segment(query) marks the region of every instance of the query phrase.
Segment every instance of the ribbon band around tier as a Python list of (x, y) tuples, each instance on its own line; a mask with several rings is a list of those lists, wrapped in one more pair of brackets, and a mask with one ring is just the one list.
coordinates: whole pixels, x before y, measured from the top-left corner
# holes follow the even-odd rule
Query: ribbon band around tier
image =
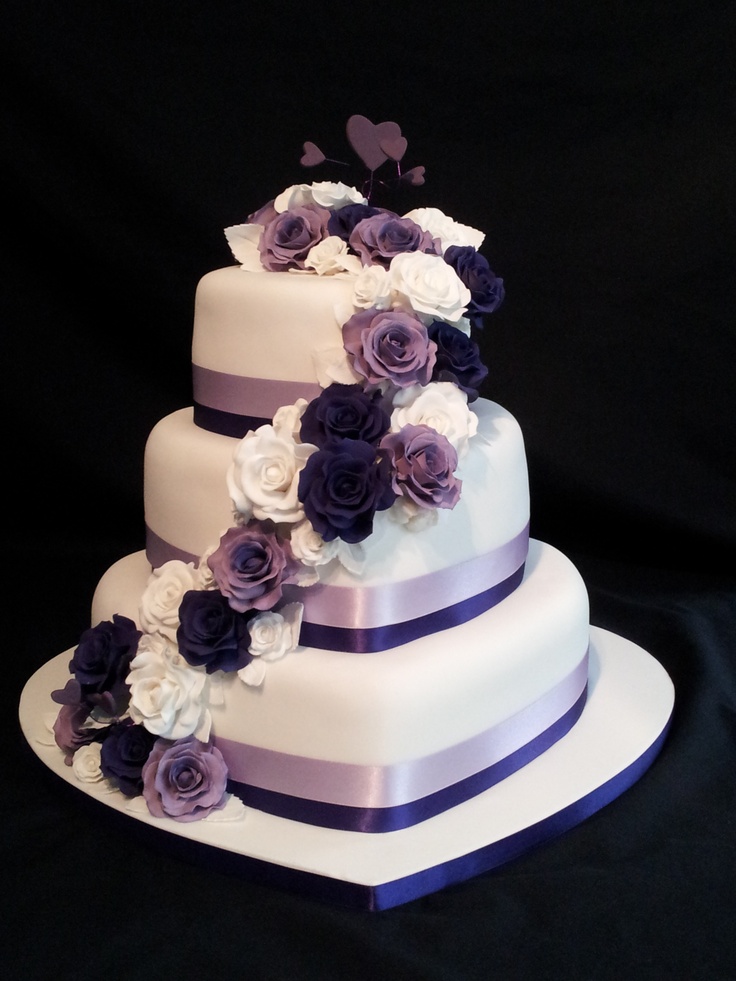
[(415, 825), (483, 792), (540, 756), (569, 731), (581, 715), (587, 697), (588, 651), (577, 665), (543, 696), (503, 721), (461, 743), (421, 759), (382, 766), (363, 765), (312, 759), (243, 744), (219, 737), (214, 741), (228, 763), (230, 789), (248, 805), (284, 818), (335, 829), (373, 833), (384, 833)]
[(194, 412), (194, 423), (199, 427), (208, 431), (236, 438), (243, 438), (249, 431), (271, 422), (276, 412), (280, 407), (294, 404), (300, 397), (311, 401), (321, 393), (321, 387), (316, 383), (246, 377), (218, 371), (192, 364)]
[[(490, 609), (512, 593), (522, 581), (529, 540), (528, 525), (511, 540), (483, 554), (434, 572), (386, 584), (343, 587), (322, 583), (308, 587), (284, 586), (284, 600), (304, 603), (300, 645), (354, 653), (377, 653), (471, 620)], [(173, 558), (198, 564), (199, 557), (173, 547), (160, 538), (149, 528), (147, 532), (147, 557), (155, 569)]]

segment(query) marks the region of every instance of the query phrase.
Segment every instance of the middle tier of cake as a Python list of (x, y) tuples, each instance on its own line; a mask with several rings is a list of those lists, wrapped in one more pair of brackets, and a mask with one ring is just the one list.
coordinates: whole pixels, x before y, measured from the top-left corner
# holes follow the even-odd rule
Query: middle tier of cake
[[(463, 483), (461, 499), (452, 510), (439, 510), (436, 524), (415, 532), (379, 513), (376, 517), (374, 533), (364, 544), (367, 560), (360, 579), (362, 586), (403, 580), (438, 571), (493, 552), (523, 534), (529, 523), (529, 490), (523, 438), (515, 418), (498, 404), (479, 398), (471, 406), (478, 419), (478, 429), (456, 471)], [(219, 542), (220, 537), (233, 523), (233, 506), (228, 494), (226, 477), (239, 440), (202, 429), (195, 424), (191, 407), (167, 415), (152, 430), (145, 451), (144, 495), (148, 558), (155, 568), (172, 557), (194, 562)], [(354, 585), (356, 580), (338, 567), (330, 570), (329, 583)]]

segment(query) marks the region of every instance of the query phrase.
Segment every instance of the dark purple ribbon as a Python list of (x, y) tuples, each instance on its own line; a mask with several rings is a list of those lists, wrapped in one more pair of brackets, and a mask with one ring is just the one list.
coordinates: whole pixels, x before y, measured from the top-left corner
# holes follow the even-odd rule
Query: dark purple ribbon
[(193, 417), (194, 423), (200, 428), (218, 434), (241, 439), (250, 431), (258, 429), (260, 426), (271, 423), (271, 418), (245, 415), (214, 408), (201, 404), (195, 401), (193, 406), (194, 410)]

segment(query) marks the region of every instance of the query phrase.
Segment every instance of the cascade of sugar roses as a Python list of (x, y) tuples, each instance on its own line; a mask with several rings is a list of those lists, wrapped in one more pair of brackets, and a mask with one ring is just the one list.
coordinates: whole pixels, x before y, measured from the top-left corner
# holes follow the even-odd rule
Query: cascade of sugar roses
[[(231, 675), (250, 687), (265, 684), (269, 664), (298, 649), (304, 604), (285, 597), (285, 586), (309, 589), (337, 562), (357, 578), (382, 521), (396, 521), (418, 535), (462, 497), (461, 461), (479, 430), (472, 405), (487, 374), (473, 335), (504, 300), (503, 284), (480, 251), (484, 234), (428, 206), (401, 215), (371, 202), (376, 187), (423, 185), (424, 167), (401, 170), (408, 144), (396, 122), (378, 123), (356, 115), (347, 120), (347, 142), (369, 173), (361, 188), (330, 180), (295, 184), (225, 232), (231, 251), (244, 271), (348, 278), (352, 285), (351, 304), (336, 313), (334, 346), (313, 351), (320, 395), (280, 408), (269, 423), (248, 432), (238, 443), (226, 478), (235, 522), (197, 563), (172, 560), (153, 570), (140, 601), (138, 623), (119, 614), (86, 630), (73, 652), (67, 686), (51, 695), (59, 707), (51, 726), (54, 739), (80, 781), (101, 784), (154, 815), (182, 821), (240, 819), (244, 807), (227, 789), (227, 766), (213, 741), (211, 708), (224, 699), (224, 681)], [(331, 162), (315, 143), (306, 142), (300, 162), (307, 168)]]

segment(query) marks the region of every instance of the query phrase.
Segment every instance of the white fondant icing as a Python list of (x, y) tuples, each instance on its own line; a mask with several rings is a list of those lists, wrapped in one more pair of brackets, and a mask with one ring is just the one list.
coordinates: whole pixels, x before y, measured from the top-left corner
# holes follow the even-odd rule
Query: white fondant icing
[[(571, 562), (551, 546), (532, 541), (524, 581), (505, 601), (468, 623), (377, 654), (350, 654), (303, 647), (270, 665), (262, 687), (250, 688), (235, 677), (224, 677), (224, 704), (212, 707), (213, 735), (301, 756), (365, 764), (386, 764), (418, 758), (458, 743), (499, 723), (546, 693), (579, 663), (588, 645), (588, 605), (586, 588)], [(136, 618), (137, 601), (150, 569), (143, 553), (136, 553), (115, 564), (100, 581), (93, 602), (93, 621), (109, 619), (115, 611)]]
[(316, 349), (341, 345), (341, 328), (334, 313), (336, 305), (350, 304), (355, 277), (304, 275), (269, 272), (247, 272), (233, 265), (210, 272), (201, 279), (196, 292), (192, 357), (193, 364), (221, 372), (249, 377), (297, 382), (316, 382), (311, 353)]

